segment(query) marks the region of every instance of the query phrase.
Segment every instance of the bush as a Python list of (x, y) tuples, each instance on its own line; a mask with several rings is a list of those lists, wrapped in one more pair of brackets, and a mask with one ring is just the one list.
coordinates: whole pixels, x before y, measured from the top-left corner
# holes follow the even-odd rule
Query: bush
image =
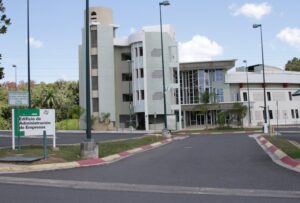
[(10, 124), (11, 123), (6, 120), (0, 117), (0, 129), (3, 130), (9, 130), (11, 128)]

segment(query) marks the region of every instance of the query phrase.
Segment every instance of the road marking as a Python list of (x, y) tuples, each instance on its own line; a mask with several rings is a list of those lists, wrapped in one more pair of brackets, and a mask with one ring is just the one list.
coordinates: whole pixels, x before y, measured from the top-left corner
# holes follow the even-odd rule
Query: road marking
[(300, 191), (269, 190), (250, 189), (220, 188), (193, 187), (176, 186), (158, 185), (131, 184), (121, 183), (110, 183), (96, 182), (80, 181), (60, 180), (46, 179), (26, 178), (4, 177), (0, 177), (0, 183), (5, 184), (23, 185), (32, 186), (38, 186), (49, 187), (62, 188), (75, 189), (90, 190), (113, 191), (134, 192), (154, 193), (173, 194), (179, 194), (202, 195), (231, 196), (254, 197), (282, 198), (300, 199)]

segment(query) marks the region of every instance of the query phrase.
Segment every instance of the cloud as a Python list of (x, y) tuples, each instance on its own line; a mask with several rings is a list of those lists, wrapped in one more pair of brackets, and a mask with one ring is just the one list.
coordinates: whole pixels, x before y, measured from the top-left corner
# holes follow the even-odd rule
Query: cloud
[(212, 58), (212, 57), (221, 55), (223, 52), (223, 48), (216, 42), (211, 40), (204, 36), (198, 35), (197, 35), (192, 38), (192, 40), (185, 42), (179, 42), (179, 57), (181, 62), (203, 61), (204, 61), (213, 59)]
[(286, 27), (288, 28), (285, 28), (278, 33), (276, 37), (280, 39), (281, 41), (285, 42), (291, 46), (295, 47), (300, 49), (300, 28), (292, 28)]
[(243, 5), (239, 7), (238, 6), (233, 4), (234, 5), (229, 6), (229, 8), (232, 12), (233, 17), (234, 16), (237, 16), (242, 15), (251, 18), (255, 18), (256, 20), (260, 20), (263, 16), (268, 15), (272, 10), (272, 6), (266, 2), (258, 4), (246, 3)]
[[(30, 42), (30, 46), (34, 48), (38, 48), (36, 49), (43, 47), (43, 42), (34, 38), (30, 37), (29, 42)], [(26, 42), (27, 44), (27, 39)]]

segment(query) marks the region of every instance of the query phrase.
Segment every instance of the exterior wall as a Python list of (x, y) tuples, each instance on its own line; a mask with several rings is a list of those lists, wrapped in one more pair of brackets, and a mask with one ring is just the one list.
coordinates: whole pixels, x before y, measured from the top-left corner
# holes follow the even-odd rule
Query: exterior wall
[[(271, 118), (268, 112), (267, 115), (268, 123), (272, 125), (277, 125), (277, 117), (279, 125), (292, 124), (300, 124), (299, 116), (300, 108), (300, 97), (291, 97), (290, 101), (289, 91), (291, 95), (292, 93), (299, 89), (297, 85), (290, 85), (289, 87), (285, 88), (279, 85), (273, 84), (268, 84), (266, 88), (266, 101), (267, 109), (273, 112)], [(264, 101), (263, 96), (263, 89), (261, 86), (260, 88), (255, 85), (249, 84), (250, 101), (251, 105), (250, 104), (251, 114), (251, 126), (260, 126), (264, 123), (263, 112)], [(247, 94), (247, 90), (246, 85), (240, 89), (240, 95)], [(249, 117), (248, 112), (244, 120), (244, 123), (247, 124), (249, 123)], [(245, 105), (248, 105), (247, 100), (246, 101), (242, 95), (240, 100), (244, 101)], [(292, 116), (292, 109), (294, 112), (294, 119)], [(268, 94), (271, 96), (269, 101)], [(276, 107), (278, 103), (278, 108)], [(278, 111), (278, 116), (276, 115)], [(298, 110), (298, 115), (296, 115), (297, 113)]]
[[(121, 55), (122, 57), (122, 53), (130, 53), (131, 55), (131, 51), (129, 46), (123, 47), (119, 47), (115, 46), (114, 50), (115, 72), (115, 87), (116, 109), (116, 125), (118, 128), (122, 128), (127, 126), (128, 124), (129, 114), (129, 109), (132, 102), (127, 101), (123, 101), (123, 94), (127, 94), (131, 93), (132, 95), (132, 90), (130, 90), (132, 85), (132, 81), (123, 81), (122, 78), (122, 74), (127, 74), (132, 72), (131, 68), (132, 68), (131, 64), (131, 60), (122, 60)], [(124, 116), (128, 116), (128, 119), (124, 121), (125, 120), (119, 119), (123, 117)]]
[(97, 25), (98, 37), (98, 62), (99, 66), (98, 71), (99, 105), (99, 112), (98, 116), (101, 117), (101, 113), (105, 113), (109, 112), (111, 116), (110, 117), (111, 121), (116, 122), (115, 109), (115, 81), (114, 58), (113, 35), (113, 26), (101, 26)]
[[(90, 82), (91, 90), (90, 88), (91, 96), (91, 114), (95, 117), (101, 118), (101, 113), (105, 113), (109, 112), (111, 121), (115, 123), (115, 93), (109, 88), (115, 89), (114, 60), (113, 42), (114, 28), (112, 25), (112, 13), (111, 9), (99, 7), (95, 8), (93, 6), (90, 10), (90, 30), (96, 30), (97, 39), (97, 43), (95, 47), (91, 45), (92, 37), (91, 35), (90, 40), (90, 70), (91, 84)], [(82, 44), (79, 48), (79, 74), (80, 104), (81, 108), (86, 109), (86, 86), (85, 47), (86, 47), (85, 40), (85, 27), (82, 31)], [(83, 129), (86, 127), (86, 115), (85, 113), (81, 116), (80, 123), (80, 128)], [(97, 58), (98, 64), (96, 68), (92, 68), (92, 63), (91, 56), (96, 54)], [(98, 82), (97, 88), (93, 90), (92, 77), (97, 78)], [(93, 109), (94, 103), (93, 105), (93, 100), (98, 98), (98, 110)]]

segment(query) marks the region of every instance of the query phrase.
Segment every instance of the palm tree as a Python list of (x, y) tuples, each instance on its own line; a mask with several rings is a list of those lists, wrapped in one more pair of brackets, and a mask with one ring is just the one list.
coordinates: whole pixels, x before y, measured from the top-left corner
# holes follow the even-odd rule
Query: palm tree
[(105, 113), (103, 113), (105, 112), (101, 113), (102, 119), (106, 126), (106, 130), (110, 129), (109, 128), (110, 120), (110, 113), (109, 112)]
[(247, 111), (247, 107), (245, 106), (241, 103), (240, 103), (237, 102), (233, 104), (233, 107), (230, 112), (234, 114), (235, 115), (236, 115), (238, 123), (242, 128), (243, 126), (243, 119), (246, 115)]

